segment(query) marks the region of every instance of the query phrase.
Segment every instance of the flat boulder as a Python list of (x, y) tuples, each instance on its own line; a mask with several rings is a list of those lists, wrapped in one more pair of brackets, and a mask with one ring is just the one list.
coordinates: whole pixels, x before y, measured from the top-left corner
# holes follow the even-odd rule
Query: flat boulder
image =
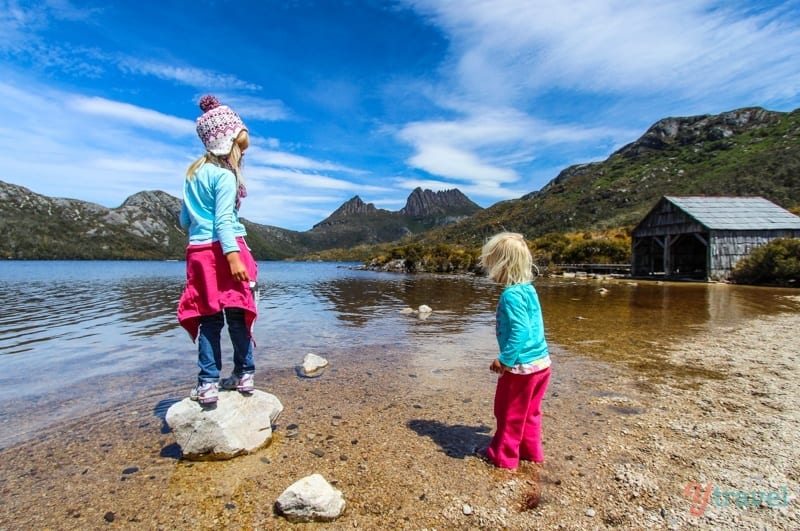
[(291, 522), (329, 522), (334, 520), (342, 514), (345, 508), (345, 501), (340, 490), (335, 489), (319, 474), (313, 474), (294, 483), (283, 492), (275, 503), (275, 508), (277, 512)]
[(175, 435), (176, 440), (182, 449), (183, 458), (190, 460), (223, 460), (250, 453), (268, 445), (272, 438), (272, 426), (283, 410), (283, 406), (276, 396), (256, 389), (252, 394), (244, 394), (234, 391), (220, 391), (218, 402), (210, 407), (203, 407), (193, 400), (186, 398), (172, 405), (167, 411), (165, 420)]

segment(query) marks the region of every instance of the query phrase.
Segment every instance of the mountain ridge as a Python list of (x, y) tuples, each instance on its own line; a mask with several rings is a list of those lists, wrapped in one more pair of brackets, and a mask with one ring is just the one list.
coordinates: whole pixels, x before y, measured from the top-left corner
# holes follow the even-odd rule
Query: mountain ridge
[[(179, 259), (184, 256), (187, 237), (179, 222), (181, 200), (162, 191), (154, 190), (138, 192), (125, 199), (119, 207), (111, 208), (78, 199), (55, 198), (37, 194), (22, 186), (0, 181), (0, 229), (7, 237), (0, 242), (0, 257), (11, 259)], [(244, 218), (240, 219), (248, 231), (248, 243), (257, 259), (285, 259), (321, 250), (364, 243), (385, 243), (419, 232), (420, 227), (436, 226), (462, 218), (465, 208), (481, 209), (459, 192), (442, 195), (428, 190), (417, 189), (408, 197), (422, 198), (415, 217), (376, 208), (372, 203), (366, 204), (357, 196), (344, 203), (330, 216), (307, 231), (301, 232), (252, 222)], [(436, 206), (430, 213), (426, 209), (426, 203)], [(449, 207), (447, 197), (452, 197), (456, 202)]]
[[(383, 210), (355, 196), (305, 233), (242, 220), (248, 231), (248, 241), (257, 259), (288, 259), (321, 251), (408, 240), (421, 244), (456, 243), (463, 246), (480, 246), (485, 237), (501, 230), (513, 230), (534, 238), (548, 233), (634, 226), (663, 195), (758, 195), (788, 209), (800, 205), (800, 109), (789, 112), (768, 111), (760, 107), (750, 107), (713, 115), (662, 118), (637, 139), (611, 154), (606, 160), (568, 166), (541, 189), (482, 209), (456, 189), (437, 192), (415, 188), (400, 211)], [(0, 229), (6, 237), (0, 241), (0, 257), (40, 259), (158, 259), (183, 257), (187, 237), (178, 222), (180, 200), (160, 191), (143, 191), (131, 196), (119, 207), (111, 209), (81, 200), (43, 197), (23, 187), (0, 182)]]

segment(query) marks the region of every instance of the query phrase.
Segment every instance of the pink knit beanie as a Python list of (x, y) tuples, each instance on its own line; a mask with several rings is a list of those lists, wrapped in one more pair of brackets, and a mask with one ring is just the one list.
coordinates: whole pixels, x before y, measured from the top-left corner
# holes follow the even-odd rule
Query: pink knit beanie
[(210, 94), (202, 97), (198, 103), (203, 113), (196, 121), (197, 127), (197, 132), (207, 151), (219, 156), (226, 156), (230, 154), (234, 141), (242, 130), (247, 130), (247, 128), (237, 113), (226, 105), (222, 105), (216, 97)]

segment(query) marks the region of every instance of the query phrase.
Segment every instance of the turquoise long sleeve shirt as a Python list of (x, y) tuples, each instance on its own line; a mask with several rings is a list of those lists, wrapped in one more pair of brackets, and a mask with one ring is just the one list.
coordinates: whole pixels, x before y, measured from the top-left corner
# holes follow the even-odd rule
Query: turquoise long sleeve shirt
[(500, 350), (498, 358), (501, 363), (508, 367), (514, 367), (520, 365), (531, 365), (541, 361), (549, 365), (549, 355), (548, 348), (545, 338), (542, 314), (538, 296), (531, 283), (509, 285), (503, 291), (500, 297), (496, 311), (496, 329), (497, 339)]
[(240, 250), (235, 237), (246, 236), (246, 230), (239, 220), (237, 211), (235, 207), (238, 193), (238, 188), (235, 176), (230, 170), (206, 163), (199, 168), (192, 179), (185, 179), (184, 196), (180, 218), (181, 227), (188, 229), (190, 245), (206, 244), (219, 241), (225, 254)]

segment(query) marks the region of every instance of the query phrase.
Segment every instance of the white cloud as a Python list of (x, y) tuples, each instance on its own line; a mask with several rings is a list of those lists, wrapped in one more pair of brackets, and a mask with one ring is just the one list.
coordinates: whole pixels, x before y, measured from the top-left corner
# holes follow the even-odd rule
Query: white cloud
[(545, 91), (566, 89), (581, 93), (599, 92), (615, 95), (632, 91), (671, 93), (671, 97), (711, 100), (708, 90), (725, 90), (737, 96), (755, 93), (796, 95), (798, 88), (797, 56), (800, 51), (800, 28), (797, 24), (797, 13), (789, 17), (792, 3), (756, 12), (744, 4), (703, 0), (689, 3), (679, 0), (644, 2), (621, 0), (590, 2), (507, 0), (500, 2), (481, 0), (446, 2), (430, 0), (409, 0), (410, 4), (432, 20), (444, 30), (451, 44), (451, 67), (456, 83), (451, 89), (466, 98), (497, 103), (521, 102)]
[(144, 75), (150, 75), (164, 80), (173, 81), (190, 86), (203, 89), (213, 88), (217, 90), (261, 90), (259, 85), (241, 80), (235, 76), (190, 66), (182, 66), (150, 61), (141, 60), (131, 57), (125, 57), (119, 61), (119, 68), (124, 71)]
[(508, 183), (515, 182), (518, 178), (517, 173), (513, 170), (490, 165), (482, 162), (475, 154), (446, 145), (432, 143), (418, 146), (418, 152), (407, 161), (413, 166), (424, 170), (432, 174), (454, 179), (477, 181), (487, 181), (499, 183)]
[(351, 173), (365, 173), (364, 171), (351, 168), (329, 162), (317, 161), (310, 158), (286, 152), (258, 149), (260, 148), (253, 148), (247, 152), (248, 161), (271, 166), (285, 167), (303, 170), (339, 171)]
[(167, 133), (176, 136), (191, 135), (195, 134), (195, 125), (193, 121), (172, 116), (130, 104), (94, 97), (74, 96), (68, 103), (74, 109), (82, 113), (90, 114), (123, 122), (127, 124)]
[[(397, 137), (412, 146), (415, 152), (407, 161), (409, 165), (436, 176), (463, 181), (464, 187), (473, 184), (483, 187), (491, 183), (497, 186), (513, 183), (519, 181), (521, 168), (529, 167), (540, 154), (559, 145), (583, 145), (631, 133), (612, 128), (600, 127), (575, 126), (567, 124), (550, 124), (509, 108), (488, 109), (475, 108), (476, 114), (448, 121), (411, 122), (397, 131)], [(493, 195), (508, 195), (498, 188)]]
[(220, 96), (220, 101), (230, 106), (243, 118), (246, 123), (251, 120), (278, 121), (292, 119), (292, 113), (282, 101), (275, 99), (267, 99), (243, 95), (224, 94)]

